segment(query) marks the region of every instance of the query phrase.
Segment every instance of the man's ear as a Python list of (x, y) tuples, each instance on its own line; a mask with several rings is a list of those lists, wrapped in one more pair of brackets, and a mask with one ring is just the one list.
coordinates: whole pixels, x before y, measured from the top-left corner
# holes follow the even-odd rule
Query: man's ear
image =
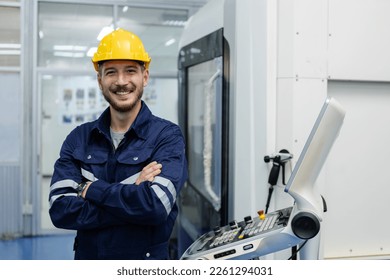
[(147, 69), (145, 69), (143, 74), (144, 76), (143, 82), (143, 86), (146, 87), (148, 83), (149, 77), (149, 70)]
[(101, 79), (101, 77), (99, 73), (97, 73), (97, 79), (100, 90), (102, 90)]

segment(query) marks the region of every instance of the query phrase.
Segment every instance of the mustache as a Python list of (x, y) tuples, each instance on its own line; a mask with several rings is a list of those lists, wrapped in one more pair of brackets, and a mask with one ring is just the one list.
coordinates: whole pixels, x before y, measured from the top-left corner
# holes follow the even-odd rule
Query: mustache
[(128, 92), (127, 91), (131, 92), (135, 90), (136, 87), (131, 85), (127, 86), (114, 85), (109, 88), (109, 90), (112, 92), (119, 92), (124, 91)]

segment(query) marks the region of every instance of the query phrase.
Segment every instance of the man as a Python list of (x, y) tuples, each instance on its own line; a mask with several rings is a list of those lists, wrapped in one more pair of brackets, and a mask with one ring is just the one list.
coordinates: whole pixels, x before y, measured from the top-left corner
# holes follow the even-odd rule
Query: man
[(92, 60), (96, 71), (99, 86), (109, 106), (96, 121), (84, 124), (74, 129), (67, 137), (62, 146), (59, 158), (55, 164), (49, 195), (50, 207), (49, 213), (55, 227), (77, 230), (74, 247), (76, 259), (168, 259), (168, 243), (178, 211), (176, 200), (182, 186), (187, 178), (187, 165), (185, 157), (185, 146), (182, 134), (178, 126), (166, 120), (154, 116), (142, 100), (143, 88), (148, 84), (150, 59), (141, 41), (135, 34), (119, 28), (103, 38)]

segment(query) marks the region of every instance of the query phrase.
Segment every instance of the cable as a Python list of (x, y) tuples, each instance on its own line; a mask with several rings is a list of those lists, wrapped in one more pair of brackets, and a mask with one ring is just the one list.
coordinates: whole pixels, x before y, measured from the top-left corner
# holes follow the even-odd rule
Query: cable
[(308, 240), (305, 240), (301, 246), (300, 245), (299, 249), (294, 252), (288, 259), (288, 260), (292, 260), (293, 258), (297, 256), (298, 252), (304, 247)]

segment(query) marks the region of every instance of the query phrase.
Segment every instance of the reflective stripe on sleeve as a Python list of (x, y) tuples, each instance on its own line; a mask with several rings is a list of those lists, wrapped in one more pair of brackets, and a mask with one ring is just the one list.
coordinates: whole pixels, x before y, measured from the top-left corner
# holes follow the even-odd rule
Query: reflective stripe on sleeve
[(141, 172), (139, 172), (131, 176), (120, 182), (122, 184), (134, 184), (139, 176)]
[(49, 201), (50, 209), (52, 205), (55, 201), (56, 200), (60, 197), (63, 196), (77, 196), (77, 193), (64, 193), (66, 194), (62, 194), (51, 196)]
[(78, 183), (73, 180), (69, 179), (64, 180), (58, 181), (57, 182), (50, 186), (50, 192), (56, 189), (62, 188), (66, 188), (70, 187), (74, 189), (77, 189)]
[(163, 205), (167, 213), (167, 215), (169, 215), (172, 209), (172, 205), (175, 203), (176, 199), (176, 191), (171, 181), (165, 178), (157, 176), (154, 180), (153, 183), (158, 183), (166, 187), (173, 197), (173, 202), (171, 203), (166, 193), (162, 190), (160, 186), (156, 184), (154, 184), (150, 187), (152, 188)]
[(93, 182), (98, 180), (99, 179), (95, 177), (94, 174), (89, 171), (85, 170), (86, 169), (81, 168), (81, 172), (82, 176), (88, 180), (89, 181)]
[(177, 195), (176, 190), (173, 184), (170, 180), (163, 177), (157, 176), (156, 176), (153, 182), (159, 183), (160, 184), (168, 188), (169, 192), (172, 194), (174, 202), (175, 202), (176, 198)]

